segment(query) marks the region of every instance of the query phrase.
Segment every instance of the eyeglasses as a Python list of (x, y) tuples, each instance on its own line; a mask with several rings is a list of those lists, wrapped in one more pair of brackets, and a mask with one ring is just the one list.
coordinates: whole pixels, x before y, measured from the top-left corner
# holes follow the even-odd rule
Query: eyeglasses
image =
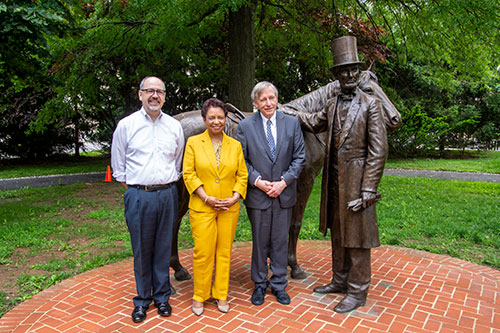
[(141, 91), (146, 93), (148, 95), (154, 95), (155, 93), (159, 96), (164, 96), (166, 93), (166, 91), (161, 89), (153, 89), (149, 88), (151, 89), (141, 89)]

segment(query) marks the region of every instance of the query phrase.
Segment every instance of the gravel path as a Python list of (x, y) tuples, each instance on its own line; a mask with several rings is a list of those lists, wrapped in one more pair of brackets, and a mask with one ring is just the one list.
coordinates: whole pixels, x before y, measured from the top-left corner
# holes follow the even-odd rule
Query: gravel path
[[(29, 187), (33, 188), (51, 186), (64, 185), (68, 185), (81, 182), (90, 182), (103, 181), (105, 177), (105, 172), (95, 172), (89, 173), (72, 174), (31, 177), (0, 179), (0, 191), (5, 190), (10, 190), (21, 189), (25, 187)], [(388, 168), (384, 170), (384, 175), (407, 177), (426, 177), (449, 180), (459, 180), (475, 182), (491, 182), (500, 183), (500, 174), (443, 171), (423, 170), (397, 169), (390, 169)]]
[(27, 187), (33, 188), (62, 185), (68, 185), (81, 182), (94, 182), (106, 179), (105, 178), (105, 172), (94, 172), (92, 173), (66, 174), (62, 175), (55, 175), (32, 177), (0, 179), (0, 190), (10, 190), (21, 189)]
[(459, 180), (475, 182), (491, 182), (500, 183), (500, 174), (481, 173), (467, 172), (440, 171), (428, 170), (395, 169), (394, 169), (384, 169), (384, 175), (398, 176), (407, 177), (426, 177), (449, 180)]

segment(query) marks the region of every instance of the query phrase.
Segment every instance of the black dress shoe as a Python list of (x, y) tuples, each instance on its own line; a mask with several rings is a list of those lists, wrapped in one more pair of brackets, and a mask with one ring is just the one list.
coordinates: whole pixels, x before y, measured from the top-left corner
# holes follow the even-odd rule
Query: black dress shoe
[(136, 306), (133, 311), (131, 316), (134, 323), (138, 323), (144, 321), (146, 318), (146, 312), (148, 308), (147, 306)]
[(167, 301), (163, 303), (159, 303), (154, 305), (158, 308), (158, 313), (160, 316), (164, 316), (167, 317), (171, 315), (172, 312), (172, 308)]
[(314, 288), (314, 292), (321, 293), (321, 294), (332, 293), (346, 293), (347, 291), (346, 287), (344, 286), (339, 285), (337, 284), (331, 283), (326, 285), (317, 287)]
[(361, 306), (365, 305), (366, 301), (366, 299), (360, 299), (355, 297), (351, 295), (347, 295), (334, 307), (334, 311), (338, 313), (344, 313), (352, 311), (356, 309)]
[(284, 290), (272, 290), (272, 292), (276, 297), (277, 301), (282, 304), (286, 305), (290, 304), (290, 298), (286, 291)]
[(262, 305), (264, 302), (265, 293), (266, 289), (260, 286), (255, 287), (255, 288), (251, 297), (251, 303), (255, 305)]

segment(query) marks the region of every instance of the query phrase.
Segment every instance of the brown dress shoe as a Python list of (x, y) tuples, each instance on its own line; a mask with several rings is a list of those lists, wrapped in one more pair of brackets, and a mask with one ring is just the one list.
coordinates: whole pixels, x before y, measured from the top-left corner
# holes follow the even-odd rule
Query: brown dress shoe
[(334, 284), (333, 282), (331, 283), (323, 286), (319, 286), (314, 288), (314, 292), (321, 293), (321, 294), (334, 293), (346, 293), (347, 290), (345, 286), (340, 286), (342, 285)]
[(360, 299), (348, 294), (334, 307), (334, 311), (338, 313), (344, 313), (352, 311), (356, 309), (361, 306), (365, 305), (366, 301), (366, 299)]

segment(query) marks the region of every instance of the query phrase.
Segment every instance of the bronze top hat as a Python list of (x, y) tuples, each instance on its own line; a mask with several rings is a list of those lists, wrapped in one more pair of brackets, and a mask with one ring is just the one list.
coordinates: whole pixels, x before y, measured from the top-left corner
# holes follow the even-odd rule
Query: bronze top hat
[(356, 37), (352, 36), (344, 36), (336, 39), (332, 41), (331, 45), (331, 49), (333, 54), (334, 62), (334, 66), (329, 69), (334, 72), (338, 67), (357, 64), (360, 65), (364, 65), (364, 62), (359, 61), (358, 57), (357, 46), (357, 42)]

